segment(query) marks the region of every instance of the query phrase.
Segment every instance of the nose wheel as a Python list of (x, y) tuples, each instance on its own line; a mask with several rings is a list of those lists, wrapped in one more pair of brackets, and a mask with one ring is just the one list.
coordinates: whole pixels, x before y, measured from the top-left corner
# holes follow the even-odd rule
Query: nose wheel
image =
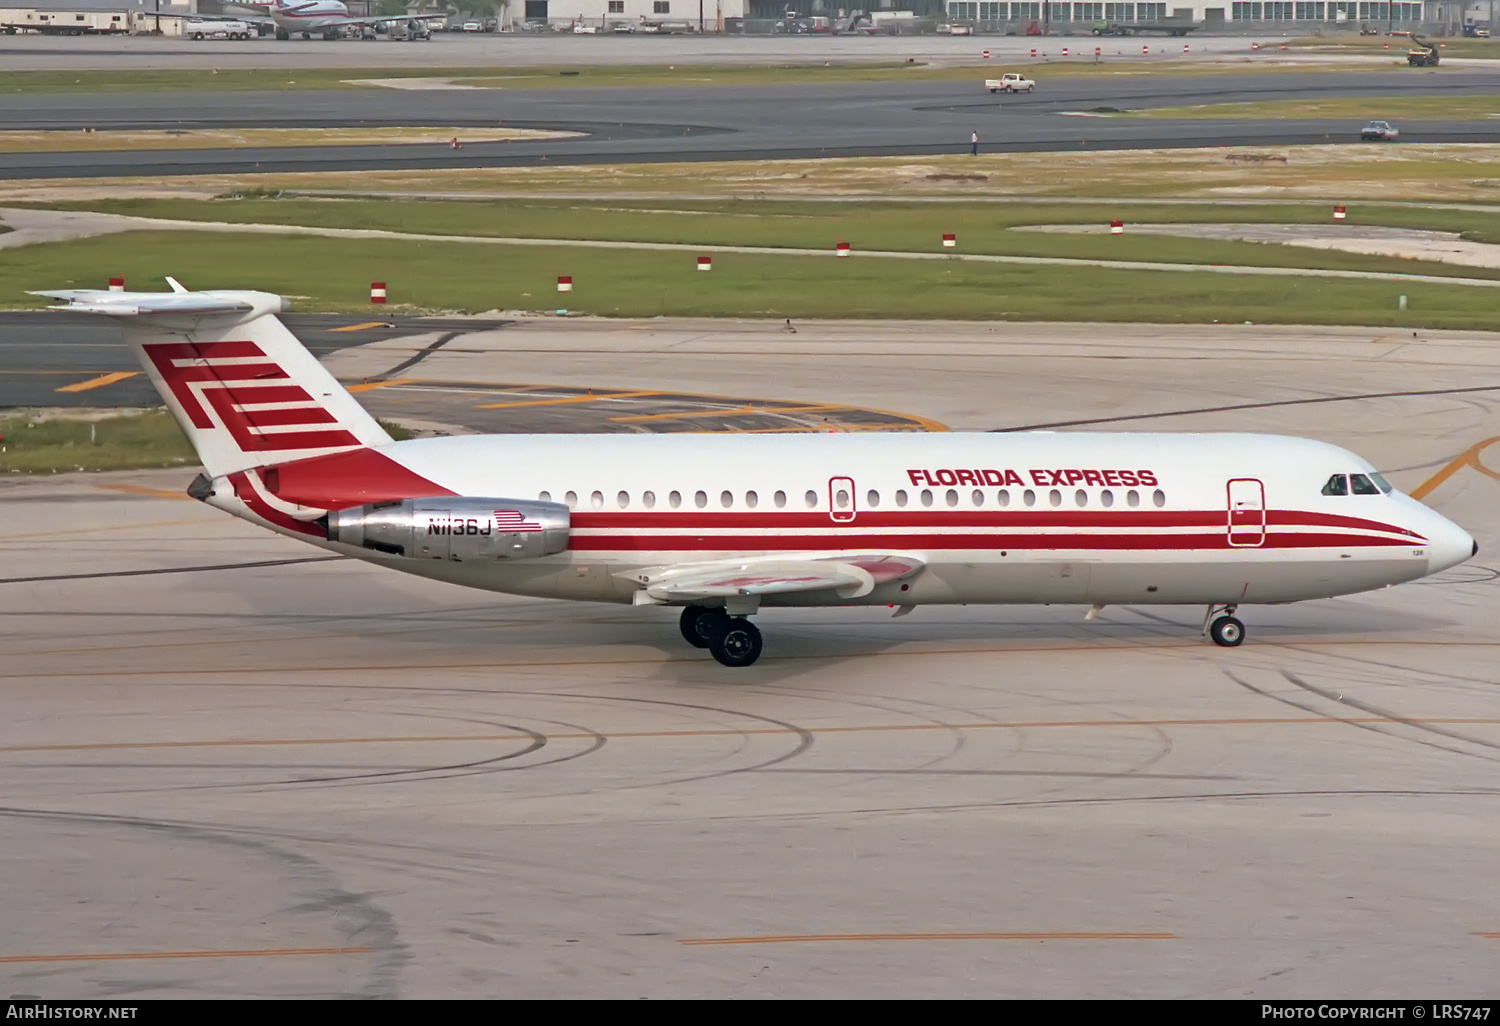
[(722, 608), (692, 605), (685, 607), (680, 619), (680, 629), (685, 639), (696, 648), (707, 648), (717, 661), (728, 667), (746, 667), (756, 662), (762, 652), (762, 636), (757, 627), (745, 617), (731, 617)]
[(1214, 643), (1222, 647), (1238, 647), (1245, 639), (1245, 628), (1243, 623), (1233, 615), (1237, 607), (1227, 605), (1223, 606), (1210, 605), (1206, 614), (1204, 631)]

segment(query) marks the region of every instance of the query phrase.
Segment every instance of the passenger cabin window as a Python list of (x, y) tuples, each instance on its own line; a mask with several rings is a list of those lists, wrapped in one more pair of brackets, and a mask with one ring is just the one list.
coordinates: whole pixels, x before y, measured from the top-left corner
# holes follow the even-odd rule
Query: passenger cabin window
[(544, 490), (539, 493), (539, 501), (546, 502), (551, 500), (550, 492)]
[(1140, 503), (1140, 498), (1139, 493), (1133, 489), (1127, 492), (1127, 505), (1130, 507), (1138, 507)]
[(578, 501), (578, 497), (575, 491), (570, 490), (565, 493), (564, 500), (569, 509), (575, 509)]
[(1346, 475), (1336, 474), (1331, 476), (1322, 488), (1322, 494), (1326, 496), (1343, 496), (1348, 494), (1348, 487)]
[(647, 490), (642, 495), (642, 502), (643, 506), (649, 509), (654, 507), (655, 503), (655, 496), (653, 491)]
[(898, 490), (895, 494), (895, 499), (897, 507), (903, 508), (907, 505), (908, 497), (906, 490)]
[(602, 492), (598, 491), (594, 491), (591, 496), (591, 505), (596, 509), (602, 508), (604, 504), (604, 498)]
[(959, 500), (958, 492), (954, 489), (950, 489), (946, 491), (945, 498), (946, 504), (950, 507), (957, 507)]
[(878, 507), (880, 500), (880, 496), (878, 491), (872, 489), (867, 492), (867, 505), (871, 507)]
[(975, 489), (972, 493), (971, 499), (972, 503), (975, 507), (979, 507), (983, 506), (985, 498), (983, 490)]
[(1023, 494), (1023, 501), (1025, 506), (1030, 507), (1034, 506), (1036, 501), (1036, 493), (1031, 489), (1026, 489)]
[(623, 490), (617, 493), (617, 507), (621, 509), (628, 508), (630, 500), (629, 493)]
[(784, 508), (786, 504), (786, 495), (784, 491), (779, 490), (774, 493), (774, 503), (777, 508)]
[(1075, 503), (1078, 508), (1085, 508), (1088, 504), (1088, 493), (1084, 490), (1080, 489), (1075, 492)]
[(758, 496), (756, 492), (752, 490), (745, 493), (745, 505), (749, 508), (755, 508), (758, 504)]
[(1008, 490), (1002, 489), (997, 494), (997, 503), (1002, 507), (1008, 507), (1010, 502), (1010, 494)]
[(933, 502), (933, 492), (929, 489), (924, 489), (921, 493), (921, 502), (924, 507), (930, 507)]
[(1153, 492), (1152, 500), (1154, 505), (1159, 508), (1165, 507), (1166, 499), (1164, 492), (1159, 489)]
[(818, 497), (817, 491), (809, 490), (805, 494), (805, 505), (809, 508), (816, 508)]
[(674, 508), (680, 508), (682, 499), (680, 492), (674, 490), (669, 493), (668, 499), (669, 507)]
[(1062, 502), (1062, 498), (1060, 490), (1054, 489), (1049, 492), (1049, 501), (1052, 507), (1060, 507)]
[(720, 502), (722, 508), (728, 509), (733, 506), (734, 498), (732, 493), (726, 490), (721, 493)]
[(700, 490), (695, 493), (694, 500), (695, 506), (700, 509), (706, 507), (708, 501), (706, 493)]
[(1350, 478), (1352, 493), (1356, 495), (1376, 495), (1381, 493), (1374, 483), (1365, 474), (1352, 474)]
[(1100, 497), (1101, 505), (1106, 508), (1111, 508), (1115, 499), (1111, 490), (1106, 489), (1101, 492)]

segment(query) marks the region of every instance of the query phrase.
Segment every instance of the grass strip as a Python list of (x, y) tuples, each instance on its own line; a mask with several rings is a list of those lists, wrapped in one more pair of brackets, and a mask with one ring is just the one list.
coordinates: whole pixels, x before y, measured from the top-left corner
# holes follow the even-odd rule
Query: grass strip
[[(1500, 277), (1498, 270), (1270, 244), (1129, 234), (1120, 237), (1012, 231), (1015, 227), (1040, 224), (1103, 224), (1122, 214), (1134, 223), (1218, 223), (1327, 224), (1332, 213), (1328, 204), (1133, 205), (1123, 212), (1118, 205), (1093, 203), (935, 205), (897, 202), (800, 203), (743, 201), (662, 203), (618, 201), (605, 204), (568, 201), (360, 200), (283, 199), (252, 197), (214, 201), (167, 199), (78, 202), (55, 206), (155, 218), (382, 230), (425, 234), (727, 246), (761, 246), (831, 250), (842, 240), (858, 251), (940, 252), (943, 233), (957, 232), (963, 253), (1273, 267), (1303, 267), (1473, 277)], [(1356, 204), (1348, 223), (1460, 232), (1471, 241), (1500, 240), (1500, 213)]]
[[(1088, 268), (780, 255), (720, 254), (711, 273), (698, 273), (692, 253), (606, 250), (564, 246), (546, 248), (262, 235), (134, 232), (0, 252), (0, 305), (35, 307), (43, 302), (24, 293), (29, 289), (102, 286), (110, 275), (123, 273), (134, 288), (177, 274), (192, 288), (258, 288), (292, 297), (302, 310), (367, 311), (369, 282), (385, 280), (393, 308), (429, 311), (553, 311), (629, 317), (661, 316), (1102, 321), (1172, 323), (1244, 322), (1492, 329), (1494, 298), (1489, 289), (1437, 284)], [(554, 283), (558, 275), (572, 275), (575, 290), (559, 295)], [(1408, 295), (1408, 310), (1398, 310), (1399, 294)]]
[(1500, 95), (1403, 96), (1375, 96), (1210, 104), (1134, 110), (1120, 116), (1160, 119), (1209, 119), (1220, 118), (1243, 119), (1309, 119), (1348, 118), (1352, 135), (1370, 119), (1488, 120), (1500, 118)]
[[(229, 69), (36, 70), (0, 72), (0, 93), (157, 93), (223, 91), (267, 91), (389, 88), (380, 84), (407, 79), (438, 80), (462, 86), (495, 89), (552, 89), (679, 86), (694, 88), (710, 86), (801, 85), (902, 81), (974, 81), (977, 89), (981, 79), (1020, 69), (1032, 77), (1095, 77), (1173, 75), (1291, 71), (1301, 74), (1322, 70), (1335, 75), (1348, 69), (1281, 65), (1235, 59), (1182, 57), (1180, 47), (1160, 46), (1153, 58), (1139, 56), (1139, 46), (1091, 42), (1087, 59), (1081, 52), (1071, 59), (1056, 59), (1062, 44), (1040, 46), (1052, 59), (1011, 63), (1004, 61), (935, 64), (919, 59), (896, 61), (785, 62), (760, 64), (718, 64), (681, 61), (674, 64), (495, 66), (233, 68)], [(1092, 45), (1099, 45), (1106, 52), (1100, 64), (1092, 61)]]
[(178, 466), (197, 466), (198, 458), (173, 418), (165, 409), (100, 417), (42, 417), (24, 414), (0, 417), (0, 473), (35, 473), (118, 470)]

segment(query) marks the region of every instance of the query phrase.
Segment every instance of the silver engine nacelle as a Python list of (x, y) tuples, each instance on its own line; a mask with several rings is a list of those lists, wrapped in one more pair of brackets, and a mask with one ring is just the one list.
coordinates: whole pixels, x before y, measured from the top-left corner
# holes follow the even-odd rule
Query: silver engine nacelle
[(569, 507), (557, 503), (496, 498), (433, 498), (383, 502), (332, 512), (327, 516), (326, 537), (331, 541), (410, 558), (448, 560), (458, 562), (536, 558), (563, 552), (567, 548), (570, 529)]

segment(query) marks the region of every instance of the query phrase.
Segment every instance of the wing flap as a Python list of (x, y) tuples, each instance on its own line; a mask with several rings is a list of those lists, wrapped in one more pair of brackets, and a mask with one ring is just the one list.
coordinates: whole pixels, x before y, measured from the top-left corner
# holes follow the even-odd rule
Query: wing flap
[(625, 574), (643, 586), (645, 594), (655, 602), (683, 602), (801, 592), (834, 591), (840, 598), (851, 599), (868, 595), (878, 584), (913, 574), (924, 566), (923, 561), (909, 556), (864, 553), (817, 558), (769, 557), (752, 560), (727, 560), (650, 568)]

